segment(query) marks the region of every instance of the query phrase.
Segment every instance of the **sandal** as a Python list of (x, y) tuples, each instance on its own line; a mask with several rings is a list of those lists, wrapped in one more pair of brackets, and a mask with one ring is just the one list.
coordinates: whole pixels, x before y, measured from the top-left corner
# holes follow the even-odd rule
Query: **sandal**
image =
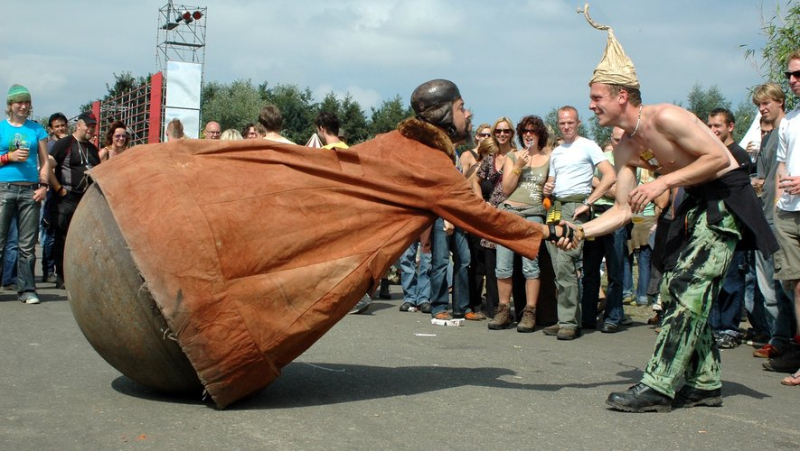
[(800, 372), (796, 372), (795, 374), (788, 376), (781, 380), (781, 384), (783, 385), (790, 386), (800, 386)]

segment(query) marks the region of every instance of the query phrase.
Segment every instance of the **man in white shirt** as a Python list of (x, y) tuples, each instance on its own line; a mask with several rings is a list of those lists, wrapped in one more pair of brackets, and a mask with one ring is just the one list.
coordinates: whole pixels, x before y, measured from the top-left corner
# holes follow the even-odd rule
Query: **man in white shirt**
[[(556, 222), (561, 218), (580, 224), (589, 220), (592, 206), (615, 182), (614, 168), (607, 160), (599, 146), (591, 140), (578, 136), (580, 122), (577, 110), (571, 106), (564, 106), (558, 110), (558, 125), (565, 143), (556, 148), (551, 155), (549, 176), (554, 177), (556, 181), (545, 184), (544, 195), (553, 195), (554, 202), (547, 222)], [(544, 328), (545, 335), (556, 335), (559, 340), (572, 340), (580, 335), (581, 322), (580, 297), (578, 274), (583, 248), (582, 243), (575, 248), (567, 251), (558, 249), (554, 244), (548, 242), (548, 250), (551, 256), (556, 277), (558, 313), (559, 324)], [(592, 179), (596, 167), (602, 175), (601, 181), (596, 188), (592, 190)], [(558, 214), (559, 218), (551, 217)]]
[[(789, 285), (795, 299), (795, 316), (800, 319), (800, 115), (800, 109), (796, 108), (784, 116), (778, 128), (777, 172), (776, 201), (774, 216), (774, 223), (781, 250), (774, 257), (775, 278)], [(786, 75), (790, 89), (796, 96), (800, 96), (800, 48), (789, 55)], [(795, 371), (800, 365), (800, 353), (795, 346), (783, 359), (796, 361)], [(787, 385), (800, 385), (800, 370), (781, 382)]]

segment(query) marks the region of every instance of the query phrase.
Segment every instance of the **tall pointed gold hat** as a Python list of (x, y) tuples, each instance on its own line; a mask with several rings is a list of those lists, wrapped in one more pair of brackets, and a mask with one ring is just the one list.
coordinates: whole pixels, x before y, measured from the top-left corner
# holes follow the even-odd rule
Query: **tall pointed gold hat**
[(583, 13), (586, 19), (595, 29), (608, 31), (608, 37), (606, 49), (600, 62), (594, 71), (593, 76), (589, 84), (596, 83), (613, 84), (636, 89), (641, 88), (637, 78), (635, 68), (632, 62), (625, 53), (622, 47), (615, 37), (611, 27), (604, 25), (600, 25), (593, 21), (589, 14), (589, 5), (587, 2), (583, 9), (577, 12)]

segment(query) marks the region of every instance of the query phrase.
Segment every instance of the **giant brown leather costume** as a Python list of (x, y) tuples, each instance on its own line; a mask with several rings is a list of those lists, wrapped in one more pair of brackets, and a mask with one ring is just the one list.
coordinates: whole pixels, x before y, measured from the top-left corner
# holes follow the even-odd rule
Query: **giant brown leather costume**
[[(136, 148), (93, 169), (92, 175), (106, 199), (136, 265), (180, 348), (184, 352), (206, 390), (220, 408), (262, 389), (278, 376), (281, 368), (296, 358), (338, 322), (438, 215), (467, 231), (501, 244), (529, 258), (536, 257), (542, 234), (541, 227), (492, 207), (476, 196), (452, 162), (453, 144), (440, 129), (416, 119), (408, 119), (394, 131), (348, 149), (324, 150), (258, 140), (234, 141), (184, 140)], [(67, 285), (81, 283), (82, 264), (66, 268)]]

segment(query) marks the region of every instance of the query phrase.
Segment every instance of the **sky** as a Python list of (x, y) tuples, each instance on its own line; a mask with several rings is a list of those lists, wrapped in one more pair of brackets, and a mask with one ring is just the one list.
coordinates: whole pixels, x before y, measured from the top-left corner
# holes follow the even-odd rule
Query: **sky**
[[(554, 0), (447, 1), (443, 0), (223, 0), (209, 0), (201, 4), (178, 2), (174, 4), (207, 7), (204, 80), (228, 83), (238, 79), (251, 79), (254, 84), (294, 84), (311, 90), (319, 102), (330, 91), (342, 97), (348, 92), (367, 112), (399, 94), (406, 103), (416, 85), (433, 78), (448, 78), (458, 85), (475, 124), (507, 115), (515, 121), (527, 114), (545, 115), (554, 107), (570, 104), (578, 108), (582, 118), (588, 118), (588, 82), (604, 51), (607, 34), (592, 28), (576, 10), (583, 2)], [(0, 6), (0, 15), (7, 18), (0, 29), (0, 93), (16, 82), (31, 89), (35, 116), (47, 116), (57, 110), (74, 117), (81, 105), (104, 96), (117, 74), (127, 71), (138, 77), (159, 71), (156, 57), (159, 11), (167, 0), (80, 0), (64, 1), (38, 0), (15, 3), (12, 21)], [(684, 102), (693, 85), (716, 86), (734, 106), (749, 99), (748, 89), (765, 81), (756, 64), (745, 59), (743, 45), (760, 51), (766, 40), (760, 33), (763, 15), (770, 18), (780, 0), (764, 1), (759, 0), (655, 1), (597, 0), (591, 3), (590, 13), (597, 23), (610, 25), (636, 67), (645, 103)]]

